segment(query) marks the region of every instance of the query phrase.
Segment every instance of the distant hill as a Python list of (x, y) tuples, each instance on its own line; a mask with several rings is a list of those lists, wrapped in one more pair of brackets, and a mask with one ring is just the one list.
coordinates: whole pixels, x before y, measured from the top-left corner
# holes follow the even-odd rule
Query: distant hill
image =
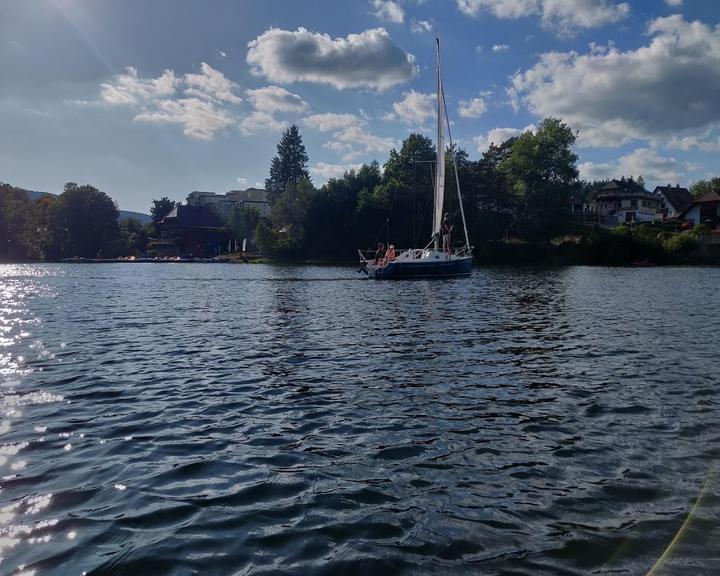
[[(119, 210), (119, 217), (120, 221), (131, 219), (137, 220), (142, 224), (149, 224), (152, 220), (151, 216), (147, 214), (133, 211)], [(58, 196), (55, 194), (39, 191), (25, 190), (26, 194), (31, 201), (35, 201), (45, 196)]]

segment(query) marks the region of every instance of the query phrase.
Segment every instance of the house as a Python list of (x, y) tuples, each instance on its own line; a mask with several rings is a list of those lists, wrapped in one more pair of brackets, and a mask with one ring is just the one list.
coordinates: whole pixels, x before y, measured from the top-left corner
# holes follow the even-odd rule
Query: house
[(616, 225), (633, 222), (652, 222), (662, 217), (662, 197), (648, 191), (639, 183), (632, 179), (621, 178), (612, 180), (596, 193), (593, 203), (601, 221), (608, 225)]
[(711, 191), (693, 202), (685, 211), (680, 214), (680, 218), (685, 221), (691, 223), (695, 226), (700, 225), (706, 225), (713, 231), (720, 230), (720, 196), (716, 191)]
[(257, 210), (261, 216), (269, 216), (270, 212), (270, 204), (267, 198), (266, 191), (258, 188), (249, 188), (246, 190), (232, 190), (225, 194), (219, 194), (212, 192), (194, 191), (188, 196), (187, 201), (188, 205), (198, 207), (206, 207), (210, 208), (224, 221), (230, 220), (235, 209), (248, 208), (253, 208)]
[(661, 197), (663, 202), (662, 211), (665, 219), (674, 219), (679, 217), (679, 215), (692, 205), (694, 198), (687, 188), (683, 188), (676, 184), (674, 187), (669, 184), (666, 186), (657, 186), (652, 193)]
[(579, 221), (590, 222), (598, 222), (597, 207), (593, 198), (590, 196), (584, 200), (580, 194), (572, 194), (569, 199), (569, 211), (572, 216)]
[(161, 238), (151, 240), (148, 250), (159, 255), (176, 255), (213, 256), (218, 254), (227, 246), (230, 239), (224, 227), (224, 223), (214, 211), (204, 206), (178, 205), (156, 225)]

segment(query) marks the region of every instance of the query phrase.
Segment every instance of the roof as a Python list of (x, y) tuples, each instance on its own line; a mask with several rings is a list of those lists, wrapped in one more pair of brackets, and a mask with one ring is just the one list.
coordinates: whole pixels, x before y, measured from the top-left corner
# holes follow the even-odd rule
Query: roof
[(654, 191), (654, 194), (662, 194), (675, 211), (682, 212), (694, 202), (694, 198), (687, 188), (667, 186), (657, 186)]
[(697, 203), (707, 203), (720, 202), (720, 196), (716, 191), (712, 191), (707, 193), (700, 198), (695, 201)]
[(637, 182), (633, 180), (627, 179), (617, 180), (619, 179), (613, 179), (600, 189), (595, 195), (595, 197), (608, 196), (627, 196), (650, 195), (652, 194)]
[(707, 203), (713, 203), (720, 202), (720, 196), (716, 191), (712, 191), (707, 193), (703, 196), (696, 200), (683, 211), (680, 215), (681, 219), (689, 212), (691, 208), (700, 204)]
[(187, 205), (177, 205), (168, 215), (163, 218), (162, 223), (166, 223), (167, 220), (174, 220), (181, 226), (187, 228), (223, 228), (223, 223), (217, 215), (209, 208), (202, 206), (191, 206)]

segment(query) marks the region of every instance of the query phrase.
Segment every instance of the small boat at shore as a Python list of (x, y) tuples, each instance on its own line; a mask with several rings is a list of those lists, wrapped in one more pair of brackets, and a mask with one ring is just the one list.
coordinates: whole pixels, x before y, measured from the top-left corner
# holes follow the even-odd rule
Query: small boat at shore
[[(439, 40), (436, 40), (437, 112), (437, 129), (432, 238), (424, 248), (412, 248), (395, 251), (394, 247), (381, 257), (373, 251), (358, 250), (360, 258), (360, 269), (371, 279), (409, 279), (466, 277), (471, 274), (473, 248), (470, 244), (462, 201), (456, 162), (455, 161), (440, 71), (440, 57)], [(445, 130), (447, 125), (454, 170), (465, 242), (463, 246), (454, 248), (450, 247), (450, 236), (452, 228), (449, 224), (449, 214), (443, 215), (445, 188)]]

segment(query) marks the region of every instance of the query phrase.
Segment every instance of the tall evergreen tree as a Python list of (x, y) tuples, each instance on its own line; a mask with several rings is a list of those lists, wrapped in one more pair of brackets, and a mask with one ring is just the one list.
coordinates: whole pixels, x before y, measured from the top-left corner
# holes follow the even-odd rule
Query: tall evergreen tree
[(270, 202), (274, 203), (282, 194), (288, 185), (296, 186), (302, 180), (311, 180), (307, 168), (308, 156), (297, 125), (292, 125), (283, 134), (277, 146), (277, 155), (271, 161), (269, 178), (265, 182), (265, 188)]

